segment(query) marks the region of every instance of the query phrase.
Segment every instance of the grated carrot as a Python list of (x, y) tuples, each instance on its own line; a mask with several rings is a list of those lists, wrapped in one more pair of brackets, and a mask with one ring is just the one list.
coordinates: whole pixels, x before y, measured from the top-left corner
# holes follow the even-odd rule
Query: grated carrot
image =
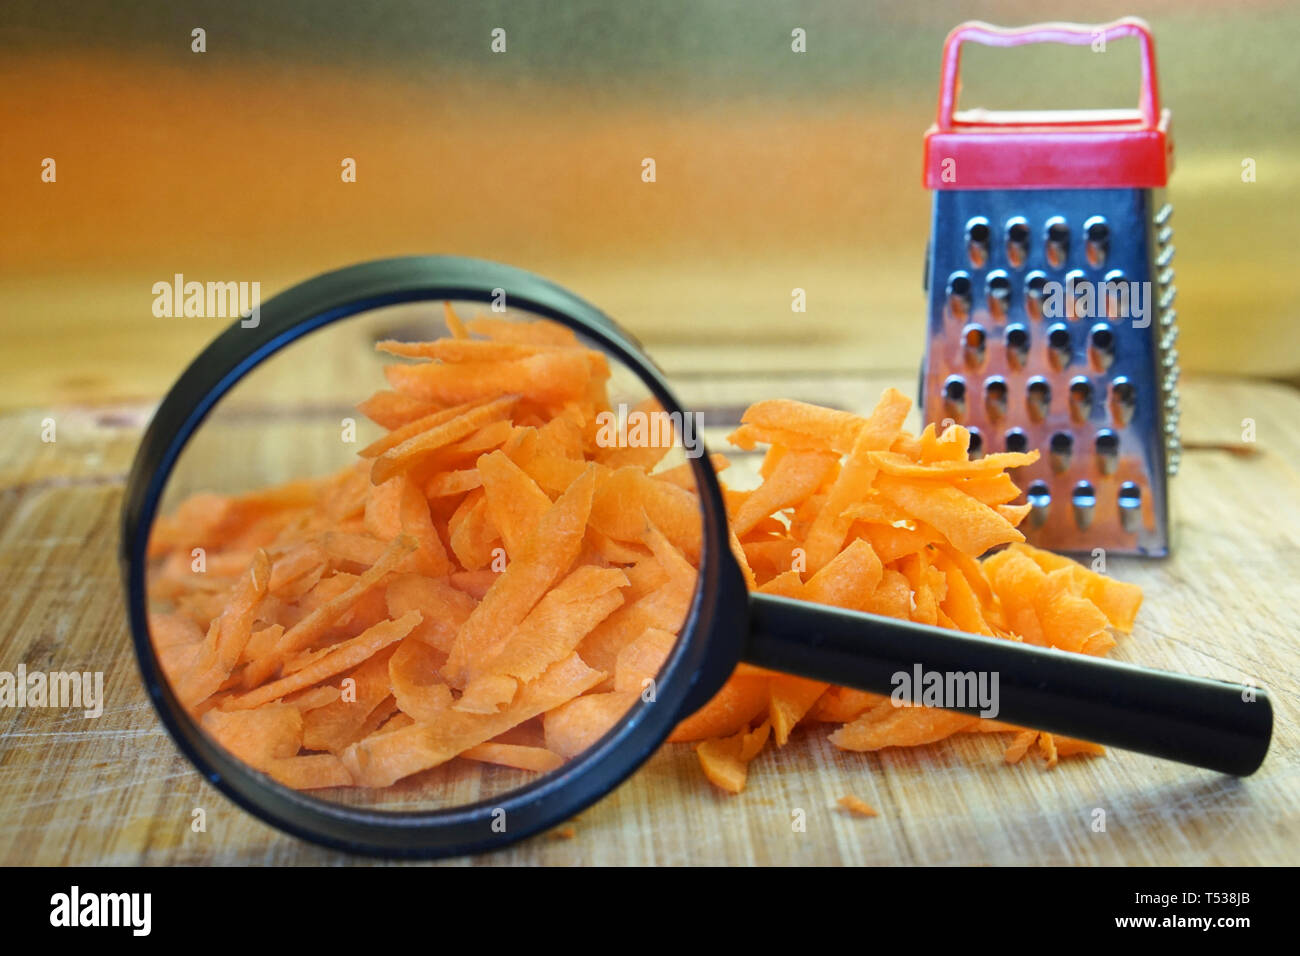
[(844, 795), (837, 800), (838, 804), (852, 814), (867, 817), (874, 817), (879, 816), (877, 812), (872, 806), (861, 799), (853, 795)]
[[(384, 432), (336, 475), (238, 495), (196, 494), (157, 522), (150, 544), (150, 625), (159, 659), (182, 704), (225, 748), (283, 785), (295, 788), (383, 787), (454, 759), (544, 774), (585, 750), (646, 699), (673, 648), (694, 593), (703, 541), (691, 465), (665, 461), (664, 449), (602, 446), (597, 417), (608, 410), (609, 362), (557, 323), (462, 317), (445, 307), (449, 337), (429, 342), (381, 342), (388, 384), (357, 407)], [(731, 439), (743, 450), (766, 446), (756, 489), (723, 489), (731, 525), (730, 546), (751, 589), (1086, 654), (1105, 654), (1135, 624), (1141, 590), (1029, 545), (1017, 527), (1027, 511), (1009, 470), (1032, 462), (1037, 452), (969, 457), (970, 432), (959, 426), (904, 431), (910, 400), (890, 388), (868, 416), (779, 398), (751, 405)], [(1067, 757), (1102, 753), (1094, 744), (919, 706), (897, 707), (886, 697), (742, 665), (712, 699), (677, 725), (669, 740), (692, 743), (707, 780), (727, 792), (743, 791), (751, 764), (771, 740), (787, 748), (803, 727), (831, 723), (830, 741), (850, 752), (933, 745), (957, 733), (1015, 733), (1004, 760), (1015, 764), (1036, 747), (1048, 768)], [(193, 547), (208, 549), (206, 577), (187, 572)], [(848, 795), (838, 802), (852, 814), (876, 815), (866, 802)], [(663, 410), (648, 399), (635, 410), (650, 415)], [(728, 461), (714, 454), (708, 464), (721, 473)]]

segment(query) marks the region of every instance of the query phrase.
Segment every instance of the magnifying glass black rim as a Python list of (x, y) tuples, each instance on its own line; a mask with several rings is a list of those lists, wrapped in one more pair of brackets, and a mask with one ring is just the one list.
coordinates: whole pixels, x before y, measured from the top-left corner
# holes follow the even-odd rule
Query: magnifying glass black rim
[(237, 381), (271, 355), (310, 332), (359, 313), (390, 305), (439, 300), (492, 302), (503, 294), (509, 306), (559, 321), (595, 342), (636, 372), (667, 411), (683, 411), (660, 374), (631, 337), (596, 308), (553, 283), (525, 271), (489, 261), (445, 256), (382, 259), (327, 273), (293, 287), (263, 304), (255, 327), (235, 322), (194, 360), (162, 401), (143, 437), (125, 488), (119, 557), (136, 657), (151, 702), (178, 747), (210, 782), (247, 811), (282, 830), (327, 847), (378, 856), (432, 858), (498, 849), (571, 818), (622, 782), (658, 748), (681, 717), (699, 707), (721, 686), (738, 660), (746, 617), (746, 588), (729, 550), (724, 500), (706, 451), (691, 460), (700, 500), (703, 535), (699, 580), (681, 635), (656, 684), (654, 702), (640, 701), (611, 732), (563, 767), (517, 789), (472, 804), (434, 811), (388, 811), (327, 802), (286, 788), (232, 756), (204, 733), (177, 702), (157, 662), (148, 630), (145, 586), (146, 546), (164, 487), (184, 446), (218, 401)]

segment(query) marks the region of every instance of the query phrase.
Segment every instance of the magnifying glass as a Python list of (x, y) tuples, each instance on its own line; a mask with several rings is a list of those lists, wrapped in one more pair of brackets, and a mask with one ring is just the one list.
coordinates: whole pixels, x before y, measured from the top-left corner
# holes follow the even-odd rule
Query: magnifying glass
[(450, 256), (375, 261), (319, 276), (280, 294), (221, 334), (187, 369), (161, 403), (135, 457), (124, 502), (120, 559), (136, 654), (148, 693), (173, 739), (204, 776), (242, 807), (282, 830), (333, 848), (394, 857), (440, 857), (500, 847), (569, 819), (618, 785), (721, 687), (739, 662), (888, 695), (899, 672), (997, 673), (1001, 720), (1242, 776), (1259, 768), (1271, 740), (1272, 706), (1262, 690), (748, 591), (731, 547), (723, 493), (698, 428), (635, 339), (594, 307), (547, 280), (505, 265)]

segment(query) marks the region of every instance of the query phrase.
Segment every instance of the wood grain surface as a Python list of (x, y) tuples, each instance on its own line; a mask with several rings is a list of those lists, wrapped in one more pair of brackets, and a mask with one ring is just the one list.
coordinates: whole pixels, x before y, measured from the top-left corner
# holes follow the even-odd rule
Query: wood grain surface
[[(1300, 554), (1300, 472), (1300, 395), (1282, 386), (1195, 378), (1184, 386), (1186, 457), (1174, 491), (1175, 557), (1163, 562), (1111, 559), (1109, 573), (1142, 584), (1147, 596), (1135, 633), (1113, 652), (1120, 659), (1206, 676), (1255, 681), (1271, 689), (1277, 720), (1270, 757), (1255, 777), (1235, 779), (1127, 753), (1064, 761), (1050, 772), (1034, 759), (1009, 767), (1001, 760), (1006, 738), (975, 734), (931, 747), (863, 754), (841, 752), (828, 743), (826, 725), (800, 729), (783, 750), (769, 749), (751, 765), (748, 790), (735, 797), (707, 785), (689, 745), (667, 745), (631, 779), (572, 823), (573, 830), (541, 835), (507, 850), (458, 863), (509, 864), (1273, 864), (1296, 863), (1300, 826), (1296, 699), (1300, 679), (1294, 573)], [(127, 632), (115, 552), (124, 477), (150, 407), (120, 404), (11, 412), (0, 417), (0, 670), (102, 670), (107, 700), (102, 716), (88, 720), (78, 710), (0, 709), (0, 864), (337, 864), (355, 860), (281, 834), (244, 813), (203, 781), (167, 738), (142, 690)], [(685, 404), (706, 409), (712, 439), (751, 399), (780, 395), (867, 409), (887, 384), (911, 391), (910, 375), (753, 376), (737, 371), (683, 376), (674, 383)], [(880, 810), (877, 818), (850, 817), (835, 801), (852, 793)], [(1240, 446), (1244, 418), (1254, 421), (1256, 441), (1230, 452), (1220, 446)], [(207, 832), (190, 830), (195, 807), (206, 811)], [(55, 419), (57, 441), (41, 441), (43, 419)], [(1097, 807), (1107, 812), (1105, 833), (1091, 827)], [(792, 827), (795, 810), (802, 810), (806, 829)]]

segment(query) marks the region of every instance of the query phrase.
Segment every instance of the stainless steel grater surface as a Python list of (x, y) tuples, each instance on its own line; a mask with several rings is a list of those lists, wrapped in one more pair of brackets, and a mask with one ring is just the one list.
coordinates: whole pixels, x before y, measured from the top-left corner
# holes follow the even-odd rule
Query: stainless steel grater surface
[[(1171, 158), (1167, 111), (1159, 110), (1150, 34), (1140, 21), (1126, 20), (1100, 27), (1043, 26), (1008, 32), (974, 23), (956, 29), (948, 40), (938, 122), (926, 136), (926, 184), (934, 190), (932, 229), (924, 280), (929, 302), (927, 346), (920, 387), (926, 421), (959, 423), (971, 430), (972, 454), (1039, 449), (1040, 461), (1013, 474), (1032, 508), (1021, 527), (1032, 543), (1062, 551), (1165, 555), (1169, 552), (1168, 477), (1178, 468), (1178, 369), (1171, 209), (1162, 198)], [(1055, 113), (999, 120), (999, 114), (982, 111), (969, 120), (953, 110), (960, 44), (967, 39), (1001, 46), (1029, 42), (1085, 42), (1099, 33), (1143, 39), (1144, 107), (1129, 114)]]

